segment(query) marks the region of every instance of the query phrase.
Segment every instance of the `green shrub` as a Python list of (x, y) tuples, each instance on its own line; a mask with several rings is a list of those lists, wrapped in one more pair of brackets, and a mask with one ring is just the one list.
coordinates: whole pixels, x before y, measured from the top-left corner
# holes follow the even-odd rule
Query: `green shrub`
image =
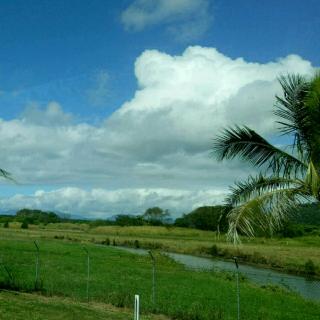
[(305, 263), (304, 270), (305, 268), (305, 273), (309, 275), (315, 275), (316, 271), (316, 267), (311, 259), (310, 259)]
[(134, 247), (136, 248), (140, 248), (140, 244), (138, 240), (135, 240), (134, 243)]
[(197, 228), (195, 229), (218, 231), (223, 232), (227, 230), (228, 226), (227, 215), (230, 210), (230, 207), (224, 206), (219, 205), (217, 206), (208, 206), (200, 207), (187, 214), (185, 214), (181, 217), (176, 219), (174, 223), (175, 226), (180, 227)]
[(213, 256), (215, 256), (219, 255), (219, 251), (217, 245), (213, 244), (215, 245), (213, 245), (209, 248), (208, 249), (208, 253)]
[(55, 234), (54, 239), (63, 240), (64, 239), (64, 235), (56, 235)]
[(21, 225), (21, 229), (28, 229), (28, 222), (25, 220), (24, 219)]
[(61, 222), (61, 221), (60, 217), (56, 214), (52, 212), (47, 212), (39, 210), (33, 209), (29, 209), (25, 208), (20, 210), (16, 213), (15, 220), (20, 222), (27, 221), (27, 223), (35, 224), (39, 224), (42, 223), (45, 225), (49, 223), (54, 223)]
[(295, 224), (291, 222), (286, 222), (283, 226), (281, 230), (279, 230), (279, 235), (284, 237), (291, 238), (303, 236), (305, 234), (305, 230), (303, 225), (299, 224)]
[(106, 239), (101, 241), (101, 244), (109, 246), (110, 244), (110, 240), (111, 239), (107, 238)]

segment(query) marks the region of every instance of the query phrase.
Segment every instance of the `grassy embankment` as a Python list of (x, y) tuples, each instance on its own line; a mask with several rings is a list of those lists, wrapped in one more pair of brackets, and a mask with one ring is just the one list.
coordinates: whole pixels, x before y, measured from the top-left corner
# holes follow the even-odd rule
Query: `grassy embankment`
[[(112, 245), (114, 242), (118, 245), (135, 246), (158, 249), (175, 252), (192, 254), (197, 255), (211, 255), (226, 258), (230, 258), (236, 255), (242, 262), (255, 264), (297, 274), (312, 274), (320, 277), (320, 237), (316, 235), (296, 238), (274, 239), (267, 239), (263, 238), (249, 239), (244, 238), (242, 245), (237, 246), (227, 243), (223, 235), (218, 237), (215, 232), (181, 228), (153, 227), (144, 226), (142, 227), (121, 227), (111, 226), (91, 228), (86, 224), (51, 224), (44, 227), (38, 226), (31, 226), (32, 229), (26, 230), (22, 236), (64, 239), (76, 241), (92, 242)], [(17, 237), (21, 234), (21, 229), (9, 229), (8, 236)], [(7, 228), (1, 231), (6, 233)], [(311, 269), (309, 260), (312, 261)], [(14, 225), (18, 228), (19, 224)], [(14, 232), (18, 232), (17, 236)]]
[[(1, 312), (0, 319), (5, 320), (38, 320), (42, 319), (51, 320), (68, 320), (72, 319), (83, 320), (125, 320), (132, 319), (133, 315), (131, 310), (120, 309), (113, 306), (100, 303), (89, 303), (91, 304), (77, 302), (69, 298), (53, 297), (47, 297), (39, 295), (9, 291), (0, 291), (0, 308)], [(143, 320), (164, 320), (168, 318), (162, 316), (148, 315), (141, 318)]]
[[(82, 313), (77, 319), (90, 319), (91, 315), (98, 314), (102, 309), (95, 306), (111, 304), (117, 307), (132, 308), (134, 294), (138, 293), (141, 297), (141, 310), (145, 313), (164, 314), (172, 318), (189, 320), (234, 319), (236, 315), (235, 281), (232, 275), (210, 272), (197, 272), (185, 270), (182, 266), (157, 253), (156, 294), (156, 304), (152, 304), (152, 281), (151, 262), (149, 257), (133, 255), (108, 246), (97, 246), (88, 242), (88, 232), (64, 230), (68, 233), (46, 230), (0, 229), (1, 257), (11, 276), (2, 267), (0, 277), (2, 287), (10, 286), (19, 290), (32, 292), (34, 285), (35, 263), (35, 249), (32, 241), (37, 239), (40, 247), (40, 293), (47, 297), (53, 297), (53, 301), (40, 297), (30, 304), (34, 310), (53, 312), (54, 306), (61, 302), (61, 313), (65, 312), (67, 320), (74, 313)], [(288, 320), (311, 319), (318, 319), (320, 314), (320, 304), (303, 300), (297, 295), (274, 288), (261, 288), (242, 280), (241, 285), (241, 311), (243, 319), (284, 319)], [(90, 302), (88, 306), (83, 304), (86, 300), (86, 255), (83, 249), (84, 244), (89, 251), (91, 260), (90, 286), (89, 290)], [(10, 305), (18, 303), (16, 319), (20, 319), (25, 309), (22, 302), (16, 302), (14, 297), (9, 298), (9, 303), (4, 312), (10, 313)], [(95, 230), (98, 239), (106, 238), (105, 234), (100, 235), (101, 230)], [(63, 302), (62, 298), (71, 299), (74, 303)], [(103, 309), (108, 320), (108, 309)], [(118, 234), (117, 241), (121, 240)], [(121, 311), (118, 316), (121, 320)], [(178, 236), (180, 230), (176, 230)], [(61, 238), (52, 239), (57, 236)]]

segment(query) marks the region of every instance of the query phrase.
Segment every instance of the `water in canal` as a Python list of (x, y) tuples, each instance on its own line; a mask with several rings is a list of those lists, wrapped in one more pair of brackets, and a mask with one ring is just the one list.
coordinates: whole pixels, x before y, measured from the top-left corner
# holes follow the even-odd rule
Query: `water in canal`
[[(268, 269), (241, 264), (239, 266), (239, 272), (245, 276), (249, 280), (261, 285), (269, 284), (282, 286), (287, 289), (298, 293), (305, 298), (320, 301), (320, 281), (315, 280), (293, 275), (282, 273)], [(182, 264), (191, 269), (198, 270), (212, 270), (234, 272), (236, 270), (234, 262), (224, 261), (223, 260), (206, 258), (183, 254), (171, 253), (165, 252), (164, 254), (168, 256), (177, 262)], [(122, 247), (116, 247), (137, 254), (148, 254), (148, 251), (143, 249), (126, 248)]]

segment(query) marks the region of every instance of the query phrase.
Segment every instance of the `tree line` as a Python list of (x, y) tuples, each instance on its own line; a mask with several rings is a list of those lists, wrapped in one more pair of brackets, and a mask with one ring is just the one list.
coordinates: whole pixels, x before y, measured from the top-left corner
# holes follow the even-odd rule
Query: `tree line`
[[(65, 222), (74, 223), (84, 223), (88, 224), (92, 227), (103, 226), (171, 226), (186, 228), (193, 228), (202, 230), (215, 231), (225, 233), (228, 231), (228, 214), (232, 208), (224, 205), (217, 205), (215, 206), (203, 206), (196, 209), (175, 219), (172, 218), (169, 210), (158, 207), (147, 208), (144, 213), (140, 215), (127, 215), (125, 214), (117, 215), (110, 219), (99, 219), (93, 220), (73, 219), (66, 215), (61, 216), (53, 212), (34, 209), (22, 209), (17, 211), (15, 215), (0, 215), (0, 222), (5, 227), (9, 227), (9, 222), (21, 222), (21, 228), (28, 228), (29, 223), (34, 225)], [(266, 234), (262, 229), (259, 235), (264, 236), (269, 236), (276, 235), (282, 237), (295, 237), (307, 234), (318, 234), (320, 231), (320, 206), (316, 203), (311, 204), (304, 204), (300, 205), (298, 210), (293, 211), (289, 218), (285, 220), (281, 226), (272, 234)]]

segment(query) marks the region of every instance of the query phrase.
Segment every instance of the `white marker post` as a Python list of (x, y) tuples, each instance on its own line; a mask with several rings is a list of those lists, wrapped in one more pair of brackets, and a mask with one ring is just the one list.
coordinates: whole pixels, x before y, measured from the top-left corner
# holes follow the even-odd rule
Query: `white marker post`
[(134, 310), (134, 320), (139, 320), (139, 295), (135, 295)]

